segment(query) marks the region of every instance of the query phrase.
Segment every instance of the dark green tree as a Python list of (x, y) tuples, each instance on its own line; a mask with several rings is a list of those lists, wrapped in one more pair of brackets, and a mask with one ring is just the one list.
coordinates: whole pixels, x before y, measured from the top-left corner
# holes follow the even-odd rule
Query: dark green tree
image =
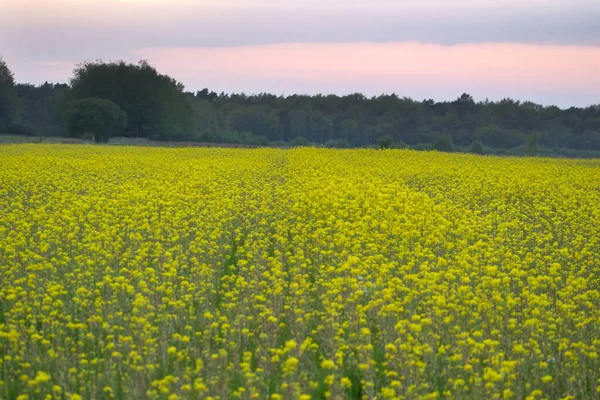
[(163, 140), (184, 140), (190, 138), (193, 133), (193, 111), (183, 91), (183, 85), (167, 75), (160, 74), (145, 61), (141, 61), (137, 64), (129, 64), (122, 61), (106, 63), (101, 61), (91, 62), (87, 61), (78, 66), (74, 72), (74, 77), (71, 81), (71, 99), (80, 99), (92, 97), (113, 101), (127, 113), (129, 123), (124, 135), (131, 137), (145, 137)]
[(355, 119), (342, 119), (340, 127), (340, 132), (339, 137), (344, 139), (349, 145), (355, 145), (360, 143), (360, 127), (358, 121)]
[(251, 133), (255, 136), (266, 136), (269, 141), (276, 141), (281, 139), (281, 126), (280, 121), (273, 109), (267, 106), (250, 106), (248, 107), (238, 107), (229, 114), (229, 121), (232, 128), (241, 131), (246, 131)]
[(15, 121), (17, 109), (17, 98), (15, 90), (15, 84), (14, 75), (2, 58), (0, 56), (0, 129), (4, 128), (11, 124)]
[(478, 140), (477, 140), (473, 142), (472, 142), (469, 149), (469, 152), (476, 154), (484, 154), (485, 151), (482, 143)]
[(304, 138), (309, 137), (311, 140), (316, 141), (312, 134), (312, 132), (308, 132), (308, 112), (302, 108), (298, 110), (293, 110), (287, 113), (288, 127), (288, 133), (286, 136), (289, 138), (303, 137)]
[[(315, 141), (321, 143), (325, 143), (331, 139), (333, 134), (333, 124), (331, 118), (321, 111), (317, 110), (312, 110), (308, 115), (308, 130), (311, 134)], [(344, 142), (343, 140), (339, 140), (338, 145)]]
[(482, 143), (478, 140), (477, 140), (473, 142), (469, 148), (469, 152), (475, 154), (484, 154), (485, 152), (485, 148), (484, 148)]
[(447, 135), (440, 135), (436, 140), (434, 144), (434, 149), (438, 151), (447, 152), (452, 152), (454, 149), (452, 140), (451, 136)]
[(392, 143), (394, 137), (393, 132), (394, 134), (394, 127), (392, 123), (386, 122), (381, 122), (369, 127), (366, 131), (365, 135), (368, 140), (368, 145), (378, 144), (378, 139), (382, 137), (388, 136), (392, 138)]
[(61, 110), (64, 104), (69, 88), (67, 84), (51, 84), (47, 82), (44, 85), (37, 86), (26, 84), (17, 84), (16, 89), (19, 100), (19, 120), (21, 125), (34, 134), (42, 138), (48, 136), (65, 136), (68, 134), (61, 115)]
[(301, 136), (297, 136), (291, 140), (290, 143), (293, 146), (307, 146), (310, 144), (308, 140), (305, 137)]
[(192, 96), (188, 99), (190, 103), (192, 111), (192, 122), (193, 140), (197, 140), (208, 135), (209, 132), (216, 132), (228, 130), (227, 120), (224, 114), (219, 110), (214, 107), (212, 103), (204, 99)]
[(529, 134), (527, 139), (526, 148), (527, 155), (532, 156), (537, 156), (538, 154), (538, 139), (537, 134), (533, 133), (532, 133), (530, 134)]
[(477, 128), (475, 134), (476, 138), (486, 144), (495, 148), (502, 148), (506, 149), (520, 145), (523, 143), (524, 134), (522, 131), (511, 129), (505, 129), (496, 125), (488, 125)]
[(391, 148), (394, 144), (394, 138), (390, 135), (385, 135), (378, 138), (378, 143), (380, 148), (382, 149), (386, 149)]
[(210, 91), (206, 88), (204, 89), (196, 92), (196, 97), (205, 100), (209, 102), (213, 102), (214, 101), (218, 98), (218, 94), (214, 91)]
[(101, 142), (106, 142), (112, 136), (120, 135), (127, 126), (127, 114), (116, 104), (107, 100), (95, 98), (88, 98), (74, 101), (68, 104), (64, 112), (64, 118), (70, 134), (73, 137), (78, 137), (82, 138), (89, 137), (94, 141)]

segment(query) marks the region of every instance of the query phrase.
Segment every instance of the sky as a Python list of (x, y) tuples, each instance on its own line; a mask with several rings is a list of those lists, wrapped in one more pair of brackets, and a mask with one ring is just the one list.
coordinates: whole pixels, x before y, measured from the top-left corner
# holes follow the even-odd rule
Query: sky
[(507, 97), (564, 107), (600, 104), (600, 0), (182, 0), (0, 0), (0, 54), (12, 69), (19, 83), (68, 82), (76, 63), (94, 59), (135, 61), (145, 58), (162, 73), (171, 75), (192, 91), (208, 88), (214, 91), (281, 94), (304, 93), (345, 94), (359, 92), (369, 95), (392, 93), (417, 99), (453, 100), (465, 91), (478, 100), (497, 100)]

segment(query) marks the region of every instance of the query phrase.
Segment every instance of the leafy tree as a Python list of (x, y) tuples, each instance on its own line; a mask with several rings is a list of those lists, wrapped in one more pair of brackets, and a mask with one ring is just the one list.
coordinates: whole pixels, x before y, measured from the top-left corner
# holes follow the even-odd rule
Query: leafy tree
[(478, 140), (477, 140), (473, 142), (472, 142), (469, 149), (470, 152), (476, 154), (484, 154), (485, 151), (482, 143)]
[(329, 140), (332, 135), (333, 131), (333, 125), (332, 121), (326, 114), (322, 112), (317, 110), (312, 110), (308, 115), (308, 131), (309, 137), (312, 137), (315, 142), (325, 143)]
[(268, 138), (265, 136), (251, 136), (245, 143), (249, 145), (258, 146), (266, 146), (270, 143), (269, 142)]
[(401, 141), (394, 143), (392, 147), (396, 149), (404, 149), (409, 147), (403, 140), (399, 140)]
[(132, 137), (146, 137), (164, 140), (183, 140), (188, 139), (192, 136), (193, 130), (192, 109), (183, 91), (183, 85), (167, 75), (161, 75), (145, 61), (141, 61), (137, 64), (128, 64), (122, 61), (106, 63), (101, 61), (91, 62), (89, 61), (79, 65), (71, 82), (71, 99), (80, 99), (92, 97), (113, 101), (127, 113), (129, 123), (124, 135)]
[(333, 122), (326, 114), (321, 111), (312, 109), (297, 109), (299, 110), (294, 110), (289, 113), (289, 137), (305, 136), (310, 141), (318, 143), (326, 143), (333, 135)]
[(250, 106), (248, 107), (238, 107), (229, 114), (229, 121), (232, 128), (241, 131), (248, 131), (254, 136), (266, 136), (270, 140), (280, 140), (281, 128), (280, 121), (275, 113), (270, 107), (262, 106)]
[(332, 140), (328, 140), (325, 144), (326, 147), (331, 148), (347, 148), (348, 146), (347, 142), (344, 141), (346, 140), (340, 139), (330, 139)]
[(467, 144), (472, 141), (472, 132), (471, 132), (466, 129), (460, 129), (456, 134), (456, 142), (463, 145)]
[(456, 131), (458, 133), (461, 122), (457, 114), (453, 112), (449, 112), (439, 117), (435, 118), (432, 124), (433, 130), (440, 132), (451, 135), (454, 134), (456, 137)]
[(307, 137), (304, 135), (308, 135), (313, 141), (314, 139), (312, 132), (308, 132), (308, 114), (306, 110), (301, 109), (297, 110), (293, 110), (287, 113), (288, 125), (288, 132), (287, 137), (291, 138), (302, 137)]
[(203, 133), (209, 132), (224, 131), (228, 129), (227, 119), (221, 111), (217, 109), (208, 101), (201, 98), (192, 97), (188, 99), (192, 110), (192, 124), (191, 128), (195, 136), (202, 136)]
[(368, 139), (368, 145), (376, 144), (379, 138), (387, 136), (392, 137), (392, 143), (393, 141), (393, 137), (394, 127), (391, 123), (385, 122), (381, 122), (369, 127), (366, 131), (365, 134)]
[(526, 145), (526, 149), (527, 155), (532, 156), (537, 156), (538, 152), (538, 138), (536, 134), (535, 133), (531, 133), (528, 137)]
[(17, 99), (15, 89), (15, 84), (14, 75), (2, 58), (0, 56), (0, 129), (12, 123), (16, 117)]
[(295, 146), (308, 146), (309, 144), (309, 142), (305, 137), (301, 136), (296, 136), (295, 138), (290, 141), (290, 145)]
[(342, 119), (340, 127), (340, 132), (339, 137), (343, 138), (346, 142), (352, 145), (360, 143), (360, 129), (359, 122), (355, 119)]
[(451, 136), (447, 135), (442, 135), (437, 138), (437, 139), (434, 144), (434, 149), (438, 151), (447, 152), (452, 152), (454, 149), (452, 140)]
[(392, 136), (390, 135), (385, 135), (378, 138), (378, 143), (380, 148), (382, 149), (386, 149), (391, 148), (394, 144), (394, 140)]
[(105, 142), (112, 136), (119, 135), (127, 126), (127, 114), (116, 104), (107, 100), (95, 98), (88, 98), (74, 101), (69, 103), (64, 113), (64, 117), (70, 134), (74, 137), (83, 137), (90, 136), (93, 141)]
[(509, 148), (517, 146), (523, 143), (524, 132), (509, 129), (505, 129), (495, 125), (487, 125), (476, 129), (476, 137), (484, 143), (495, 148)]
[(42, 85), (37, 86), (26, 84), (17, 84), (16, 90), (19, 100), (19, 119), (22, 126), (32, 133), (41, 137), (50, 136), (65, 136), (67, 131), (61, 116), (61, 110), (65, 102), (69, 87), (64, 84), (51, 84), (47, 82)]
[(218, 97), (217, 93), (213, 91), (210, 91), (206, 88), (200, 91), (197, 91), (196, 96), (198, 98), (211, 102), (215, 101)]
[(476, 104), (472, 96), (464, 92), (459, 98), (452, 103), (454, 107), (458, 114), (458, 117), (462, 119), (464, 115), (475, 110)]

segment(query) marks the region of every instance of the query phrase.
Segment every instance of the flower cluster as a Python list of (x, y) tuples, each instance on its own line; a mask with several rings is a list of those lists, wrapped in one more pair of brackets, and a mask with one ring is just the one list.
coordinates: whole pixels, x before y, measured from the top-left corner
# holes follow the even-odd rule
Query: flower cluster
[(598, 398), (600, 392), (600, 161), (499, 158), (401, 150), (252, 149), (186, 149), (48, 145), (12, 145), (0, 147), (0, 399), (180, 399), (363, 399), (463, 398), (484, 399)]

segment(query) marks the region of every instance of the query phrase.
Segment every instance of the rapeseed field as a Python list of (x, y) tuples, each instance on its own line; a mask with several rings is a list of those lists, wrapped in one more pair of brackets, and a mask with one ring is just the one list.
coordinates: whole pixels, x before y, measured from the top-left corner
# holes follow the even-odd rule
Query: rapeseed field
[(0, 399), (360, 399), (599, 399), (600, 393), (600, 161), (501, 158), (401, 150), (249, 149), (185, 149), (31, 144), (0, 146)]

